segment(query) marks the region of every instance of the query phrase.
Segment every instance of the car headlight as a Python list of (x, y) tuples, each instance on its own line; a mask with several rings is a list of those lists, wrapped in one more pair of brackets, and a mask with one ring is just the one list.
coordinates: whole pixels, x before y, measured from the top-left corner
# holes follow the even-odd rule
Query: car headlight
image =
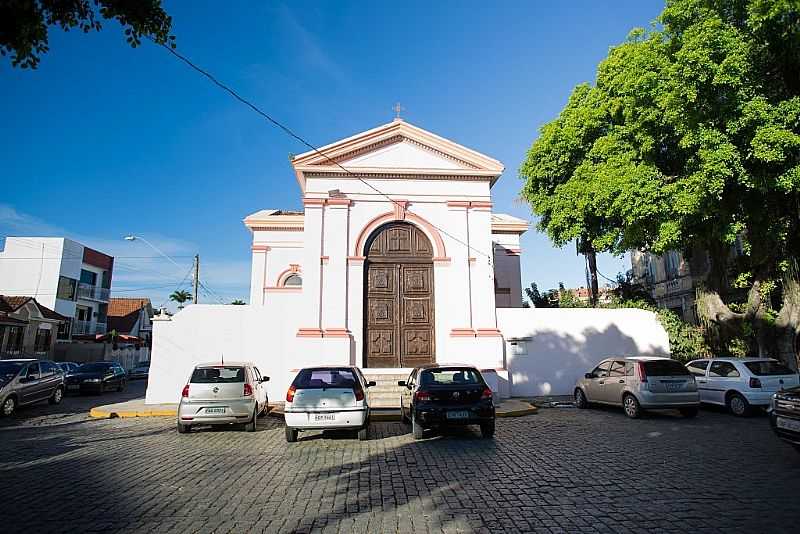
[(87, 379), (83, 382), (94, 383), (98, 383), (102, 380), (98, 378), (90, 378), (88, 379)]

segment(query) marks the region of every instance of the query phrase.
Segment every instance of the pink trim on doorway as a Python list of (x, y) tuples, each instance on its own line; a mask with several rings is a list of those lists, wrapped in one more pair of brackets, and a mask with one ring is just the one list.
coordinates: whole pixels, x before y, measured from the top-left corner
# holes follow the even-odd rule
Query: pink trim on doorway
[(476, 333), (474, 329), (470, 328), (453, 328), (450, 333), (450, 337), (475, 337)]
[(303, 205), (306, 206), (324, 206), (326, 202), (326, 199), (322, 198), (304, 198), (303, 201)]
[(346, 338), (350, 337), (351, 333), (348, 329), (344, 328), (329, 328), (324, 330), (323, 337), (342, 338)]
[(296, 337), (321, 338), (323, 337), (323, 331), (318, 328), (299, 328), (297, 334), (296, 332)]
[(446, 251), (443, 239), (437, 229), (429, 222), (423, 218), (411, 212), (405, 211), (403, 219), (398, 219), (395, 212), (389, 212), (379, 215), (368, 222), (361, 231), (357, 239), (353, 256), (359, 256), (366, 253), (365, 248), (366, 241), (373, 231), (383, 224), (399, 220), (404, 220), (415, 224), (421, 229), (433, 243), (435, 255), (434, 259), (447, 257)]
[(266, 245), (261, 245), (255, 244), (251, 246), (251, 250), (254, 252), (266, 252), (270, 250), (270, 247)]
[(352, 202), (350, 199), (346, 198), (331, 198), (327, 199), (327, 205), (338, 206), (350, 206)]
[(477, 330), (476, 337), (502, 337), (502, 334), (499, 329), (495, 328), (478, 328)]
[(298, 293), (302, 292), (302, 286), (268, 286), (263, 288), (265, 292), (277, 292), (294, 293)]

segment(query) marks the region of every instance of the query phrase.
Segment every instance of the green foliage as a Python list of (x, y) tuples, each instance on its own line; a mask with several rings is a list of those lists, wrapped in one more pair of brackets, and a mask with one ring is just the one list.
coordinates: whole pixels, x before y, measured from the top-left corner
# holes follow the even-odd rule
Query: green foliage
[(235, 300), (234, 300), (229, 304), (234, 305), (246, 305), (246, 302), (242, 301), (244, 300), (237, 299)]
[(559, 247), (582, 237), (590, 241), (595, 250), (620, 254), (635, 248), (661, 253), (671, 249), (727, 251), (737, 236), (744, 236), (749, 261), (761, 271), (778, 272), (783, 261), (800, 249), (800, 4), (795, 0), (669, 0), (657, 24), (649, 30), (635, 30), (624, 43), (612, 49), (599, 66), (595, 85), (577, 85), (558, 118), (542, 127), (519, 172), (525, 180), (522, 194), (538, 217), (538, 227)]
[(188, 291), (184, 290), (177, 290), (169, 296), (170, 300), (178, 303), (178, 308), (182, 309), (187, 301), (193, 300), (192, 295)]
[(173, 19), (162, 9), (160, 0), (11, 0), (0, 2), (0, 21), (5, 21), (0, 29), (0, 55), (11, 54), (12, 66), (24, 68), (37, 68), (41, 56), (49, 50), (48, 30), (50, 26), (58, 25), (65, 31), (76, 28), (85, 33), (93, 30), (98, 31), (102, 28), (100, 19), (117, 20), (124, 30), (127, 42), (133, 47), (140, 45), (142, 37), (151, 39), (159, 44), (169, 44), (174, 48), (174, 36), (169, 35)]

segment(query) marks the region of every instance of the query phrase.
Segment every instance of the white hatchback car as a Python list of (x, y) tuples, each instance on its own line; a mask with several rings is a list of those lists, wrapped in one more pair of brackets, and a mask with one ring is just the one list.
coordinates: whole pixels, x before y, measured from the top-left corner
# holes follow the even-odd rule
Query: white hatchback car
[(367, 382), (358, 367), (332, 367), (301, 368), (287, 392), (284, 412), (286, 441), (291, 442), (297, 441), (298, 431), (307, 430), (322, 430), (347, 429), (358, 430), (358, 440), (367, 440), (370, 411), (365, 390), (376, 382)]
[(686, 366), (696, 379), (701, 402), (725, 406), (735, 415), (740, 416), (747, 415), (752, 407), (768, 407), (772, 396), (777, 391), (798, 385), (800, 381), (798, 375), (777, 360), (766, 358), (710, 358), (691, 361)]

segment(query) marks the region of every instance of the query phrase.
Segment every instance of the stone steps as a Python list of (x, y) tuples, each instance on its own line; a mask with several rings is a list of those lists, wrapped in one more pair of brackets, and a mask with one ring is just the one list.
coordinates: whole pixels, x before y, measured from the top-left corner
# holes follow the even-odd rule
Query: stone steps
[(365, 373), (365, 378), (369, 381), (377, 382), (375, 386), (369, 388), (367, 392), (370, 407), (379, 408), (399, 408), (400, 404), (400, 396), (404, 388), (397, 385), (398, 381), (407, 379), (408, 373), (390, 374), (391, 373), (379, 374), (369, 374)]

